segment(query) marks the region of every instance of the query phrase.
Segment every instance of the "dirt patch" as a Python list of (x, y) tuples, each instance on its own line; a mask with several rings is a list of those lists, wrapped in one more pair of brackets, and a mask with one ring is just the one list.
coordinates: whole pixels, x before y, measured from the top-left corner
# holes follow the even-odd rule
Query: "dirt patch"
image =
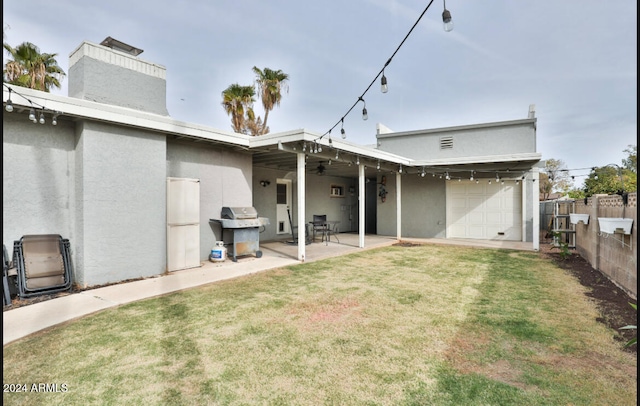
[[(626, 342), (637, 336), (637, 330), (619, 330), (620, 326), (637, 325), (637, 311), (632, 308), (629, 303), (637, 304), (637, 300), (632, 298), (623, 290), (615, 284), (602, 273), (594, 269), (584, 258), (572, 251), (570, 255), (563, 259), (560, 250), (552, 247), (549, 240), (540, 244), (540, 254), (553, 260), (558, 266), (572, 274), (583, 286), (589, 288), (586, 295), (594, 299), (596, 305), (601, 315), (597, 320), (612, 329), (616, 330), (620, 333), (614, 337), (617, 341)], [(637, 344), (624, 349), (628, 352), (637, 353)]]

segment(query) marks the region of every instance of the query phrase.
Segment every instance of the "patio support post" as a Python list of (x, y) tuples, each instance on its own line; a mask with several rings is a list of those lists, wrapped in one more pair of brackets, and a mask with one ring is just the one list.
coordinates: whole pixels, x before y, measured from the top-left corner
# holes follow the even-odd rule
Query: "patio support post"
[[(523, 181), (514, 187), (520, 187), (521, 191), (521, 242), (527, 242), (527, 228), (529, 208), (529, 202), (532, 201), (528, 194), (527, 182), (523, 180)], [(531, 205), (532, 209), (533, 211), (533, 205)], [(535, 212), (533, 212), (533, 213), (535, 217)]]
[(306, 202), (305, 198), (306, 194), (306, 175), (305, 153), (297, 152), (297, 181), (298, 185), (297, 189), (298, 211), (297, 215), (298, 243), (298, 260), (303, 262), (305, 261), (306, 237), (306, 227), (305, 214)]
[(364, 249), (365, 243), (365, 203), (365, 167), (363, 164), (359, 164), (358, 169), (358, 181), (359, 187), (358, 202), (359, 206), (358, 210), (359, 216), (359, 247)]
[(533, 207), (533, 249), (538, 252), (540, 248), (540, 228), (539, 224), (540, 218), (539, 214), (540, 212), (540, 205), (538, 188), (539, 182), (539, 167), (532, 167), (532, 175), (533, 179), (532, 184), (532, 195), (531, 200)]
[(397, 213), (396, 218), (397, 216), (397, 240), (401, 240), (401, 225), (402, 221), (401, 198), (401, 173), (397, 171), (396, 176), (396, 197)]

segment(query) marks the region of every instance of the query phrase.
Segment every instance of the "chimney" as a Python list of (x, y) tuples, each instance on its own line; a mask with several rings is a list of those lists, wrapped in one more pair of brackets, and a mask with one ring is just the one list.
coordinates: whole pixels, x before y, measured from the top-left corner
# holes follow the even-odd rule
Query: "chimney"
[(528, 118), (535, 118), (535, 104), (531, 104), (529, 107)]
[(169, 116), (166, 106), (166, 70), (164, 66), (145, 61), (137, 57), (144, 51), (109, 37), (98, 44), (85, 41), (70, 54), (68, 80), (68, 92), (71, 97), (134, 109), (146, 112)]

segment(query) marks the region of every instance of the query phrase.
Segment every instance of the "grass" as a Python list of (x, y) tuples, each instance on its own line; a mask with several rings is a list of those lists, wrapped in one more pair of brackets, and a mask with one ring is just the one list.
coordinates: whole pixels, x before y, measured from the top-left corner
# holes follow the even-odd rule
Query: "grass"
[[(270, 271), (117, 307), (9, 344), (3, 348), (3, 384), (26, 384), (27, 392), (2, 394), (6, 405), (461, 405), (637, 405), (637, 359), (611, 337), (617, 333), (597, 322), (598, 312), (575, 279), (537, 253), (427, 245), (417, 247), (388, 247)], [(46, 393), (30, 391), (33, 383), (56, 384), (59, 390)]]

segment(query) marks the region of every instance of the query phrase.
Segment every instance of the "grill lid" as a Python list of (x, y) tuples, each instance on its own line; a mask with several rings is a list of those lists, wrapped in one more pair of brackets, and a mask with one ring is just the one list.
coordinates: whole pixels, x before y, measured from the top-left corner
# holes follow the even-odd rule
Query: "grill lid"
[(230, 219), (234, 220), (241, 219), (257, 219), (258, 217), (256, 209), (253, 207), (223, 207), (221, 213), (221, 219)]

